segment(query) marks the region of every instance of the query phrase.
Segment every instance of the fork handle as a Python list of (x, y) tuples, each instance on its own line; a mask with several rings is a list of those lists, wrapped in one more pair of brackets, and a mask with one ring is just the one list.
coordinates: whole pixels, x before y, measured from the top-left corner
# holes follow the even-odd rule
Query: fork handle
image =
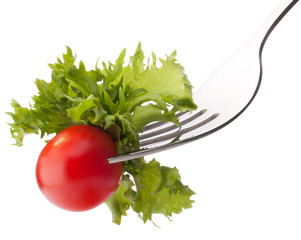
[[(249, 40), (248, 42), (249, 44), (251, 40), (256, 46), (253, 47), (260, 47), (261, 52), (266, 41), (270, 34), (277, 25), (281, 20), (290, 10), (299, 0), (284, 0), (270, 15), (266, 20), (261, 26)], [(260, 46), (257, 45), (260, 44)]]

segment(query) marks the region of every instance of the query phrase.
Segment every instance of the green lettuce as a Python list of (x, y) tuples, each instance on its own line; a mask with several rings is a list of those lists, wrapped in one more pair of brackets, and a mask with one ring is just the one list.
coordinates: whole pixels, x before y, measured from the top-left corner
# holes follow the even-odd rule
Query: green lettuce
[[(184, 68), (176, 61), (176, 50), (164, 60), (160, 58), (161, 67), (157, 66), (158, 57), (152, 52), (152, 62), (149, 58), (146, 64), (144, 54), (139, 43), (134, 55), (130, 57), (128, 65), (124, 63), (127, 50), (123, 49), (115, 62), (102, 63), (100, 68), (97, 61), (95, 68), (88, 71), (82, 61), (76, 66), (76, 57), (69, 46), (62, 59), (58, 58), (56, 63), (48, 65), (51, 69), (51, 81), (47, 82), (41, 79), (36, 79), (35, 83), (38, 89), (38, 94), (32, 97), (33, 103), (27, 108), (20, 105), (16, 100), (12, 100), (13, 112), (8, 113), (14, 121), (10, 125), (11, 133), (17, 146), (22, 146), (24, 135), (29, 134), (39, 134), (41, 139), (50, 134), (56, 134), (68, 127), (74, 125), (84, 124), (97, 126), (107, 132), (116, 143), (119, 153), (123, 153), (139, 149), (138, 135), (148, 123), (160, 121), (168, 121), (181, 126), (175, 113), (195, 110), (197, 107), (192, 99), (192, 87), (184, 72)], [(180, 213), (183, 209), (192, 207), (191, 197), (194, 193), (189, 187), (182, 184), (178, 169), (162, 166), (154, 159), (149, 162), (142, 158), (124, 162), (124, 171), (120, 185), (115, 193), (106, 203), (112, 213), (113, 222), (119, 224), (130, 208), (138, 214), (144, 222), (152, 219), (152, 214), (162, 214), (169, 218), (174, 213)]]

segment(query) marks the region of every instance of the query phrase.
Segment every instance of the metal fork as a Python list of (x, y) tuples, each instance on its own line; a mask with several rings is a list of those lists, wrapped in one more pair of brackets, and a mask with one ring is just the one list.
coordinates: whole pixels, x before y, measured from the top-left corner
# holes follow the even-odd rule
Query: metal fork
[(151, 124), (145, 127), (142, 134), (139, 136), (140, 146), (139, 150), (116, 156), (108, 159), (109, 163), (119, 162), (134, 159), (159, 152), (177, 147), (199, 139), (209, 135), (221, 129), (233, 121), (245, 111), (254, 99), (259, 89), (262, 78), (262, 52), (266, 41), (270, 34), (276, 26), (282, 19), (299, 0), (284, 0), (275, 10), (264, 23), (248, 41), (235, 53), (217, 69), (205, 83), (194, 93), (193, 98), (195, 102), (198, 106), (198, 110), (192, 113), (180, 113), (178, 116), (181, 124), (181, 128), (173, 124), (164, 122), (159, 122)]

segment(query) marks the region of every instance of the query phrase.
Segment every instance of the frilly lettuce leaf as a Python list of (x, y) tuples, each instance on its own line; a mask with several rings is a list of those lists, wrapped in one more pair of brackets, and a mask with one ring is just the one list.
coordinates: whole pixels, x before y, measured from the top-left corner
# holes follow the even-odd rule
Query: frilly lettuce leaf
[[(41, 138), (49, 134), (58, 133), (69, 126), (81, 124), (95, 125), (108, 133), (115, 141), (120, 153), (139, 148), (138, 134), (147, 124), (158, 121), (168, 121), (180, 125), (175, 113), (195, 110), (196, 106), (192, 99), (192, 87), (185, 74), (184, 69), (176, 60), (176, 51), (164, 59), (159, 59), (161, 67), (157, 66), (158, 57), (152, 52), (152, 61), (148, 60), (145, 64), (145, 57), (140, 42), (134, 54), (130, 59), (128, 64), (124, 64), (126, 53), (124, 48), (115, 62), (96, 64), (95, 69), (87, 70), (82, 60), (76, 67), (76, 56), (72, 52), (71, 48), (67, 47), (67, 51), (63, 56), (62, 60), (58, 58), (56, 63), (48, 65), (51, 69), (51, 81), (47, 82), (37, 78), (35, 82), (38, 89), (38, 94), (32, 97), (33, 103), (27, 108), (20, 105), (16, 100), (12, 100), (13, 112), (8, 113), (14, 121), (10, 124), (12, 136), (17, 146), (22, 146), (25, 134), (40, 134)], [(178, 169), (161, 166), (155, 159), (147, 163), (143, 158), (130, 161), (124, 163), (124, 173), (120, 186), (113, 196), (106, 202), (112, 213), (113, 222), (120, 224), (122, 216), (126, 216), (126, 211), (131, 207), (145, 222), (152, 219), (152, 214), (159, 213), (169, 217), (174, 213), (180, 213), (182, 209), (189, 208), (193, 202), (190, 198), (194, 193), (188, 186), (182, 185)]]

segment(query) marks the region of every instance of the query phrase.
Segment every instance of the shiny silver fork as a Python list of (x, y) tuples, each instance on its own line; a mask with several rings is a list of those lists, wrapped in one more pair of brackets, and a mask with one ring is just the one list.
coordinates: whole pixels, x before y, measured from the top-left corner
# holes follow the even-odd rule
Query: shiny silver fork
[(145, 127), (142, 134), (139, 136), (140, 146), (139, 150), (116, 156), (108, 159), (109, 163), (125, 161), (141, 157), (177, 147), (202, 138), (219, 130), (229, 124), (244, 112), (254, 99), (259, 89), (262, 77), (262, 53), (264, 45), (271, 32), (282, 19), (299, 0), (284, 0), (251, 38), (235, 53), (215, 71), (211, 77), (195, 92), (193, 97), (199, 109), (191, 114), (187, 112), (178, 115), (181, 124), (181, 128), (171, 123), (159, 122), (151, 124)]

